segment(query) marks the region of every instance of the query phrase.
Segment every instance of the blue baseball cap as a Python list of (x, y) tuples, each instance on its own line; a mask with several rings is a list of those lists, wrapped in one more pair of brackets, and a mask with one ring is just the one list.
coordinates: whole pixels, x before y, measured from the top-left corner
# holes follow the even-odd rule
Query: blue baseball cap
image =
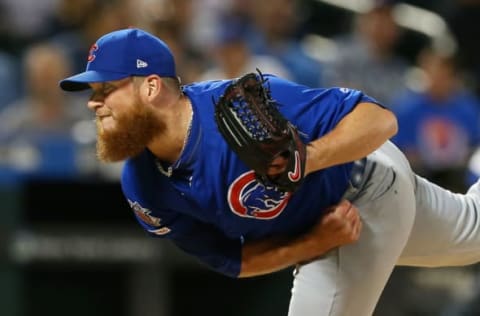
[(78, 91), (90, 88), (89, 83), (119, 80), (131, 76), (144, 76), (154, 74), (164, 77), (176, 77), (175, 63), (173, 55), (170, 49), (163, 41), (151, 34), (140, 29), (132, 28), (115, 31), (107, 34), (101, 37), (90, 49), (87, 66), (85, 71), (62, 80), (59, 82), (60, 88), (66, 91)]

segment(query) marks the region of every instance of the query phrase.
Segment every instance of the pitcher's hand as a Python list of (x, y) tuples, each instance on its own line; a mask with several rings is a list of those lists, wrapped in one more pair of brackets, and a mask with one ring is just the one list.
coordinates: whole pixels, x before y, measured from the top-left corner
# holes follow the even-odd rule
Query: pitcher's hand
[(319, 254), (325, 253), (325, 248), (329, 250), (336, 247), (349, 244), (355, 242), (359, 239), (362, 228), (362, 224), (358, 208), (347, 200), (340, 201), (340, 203), (329, 208), (326, 212), (309, 232), (305, 236), (312, 246), (314, 248), (318, 247), (318, 249), (311, 252), (314, 253), (318, 250)]

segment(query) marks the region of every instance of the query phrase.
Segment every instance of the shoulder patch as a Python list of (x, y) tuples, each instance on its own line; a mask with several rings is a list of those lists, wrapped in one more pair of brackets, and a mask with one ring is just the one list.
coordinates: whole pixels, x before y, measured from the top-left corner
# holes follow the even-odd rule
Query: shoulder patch
[(150, 227), (153, 227), (146, 230), (150, 232), (157, 235), (164, 235), (170, 232), (172, 230), (166, 226), (163, 226), (160, 218), (151, 215), (152, 211), (147, 208), (142, 207), (138, 202), (132, 201), (128, 199), (128, 203), (134, 212), (135, 216), (141, 221), (146, 224)]

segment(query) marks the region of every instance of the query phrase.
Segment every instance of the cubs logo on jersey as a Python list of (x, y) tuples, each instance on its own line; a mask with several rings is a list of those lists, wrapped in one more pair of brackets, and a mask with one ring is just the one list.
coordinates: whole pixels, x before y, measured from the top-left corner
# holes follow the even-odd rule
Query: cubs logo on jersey
[(256, 180), (255, 173), (254, 171), (248, 171), (237, 178), (230, 186), (228, 192), (228, 201), (231, 211), (239, 216), (243, 217), (266, 220), (272, 219), (280, 215), (285, 208), (291, 196), (291, 192), (281, 192), (272, 187), (266, 187)]
[(170, 228), (166, 227), (167, 226), (162, 226), (160, 218), (155, 217), (151, 215), (152, 212), (148, 209), (143, 207), (137, 202), (132, 201), (128, 199), (130, 206), (139, 220), (146, 224), (150, 227), (154, 227), (151, 229), (147, 229), (148, 231), (157, 235), (164, 235), (170, 232)]

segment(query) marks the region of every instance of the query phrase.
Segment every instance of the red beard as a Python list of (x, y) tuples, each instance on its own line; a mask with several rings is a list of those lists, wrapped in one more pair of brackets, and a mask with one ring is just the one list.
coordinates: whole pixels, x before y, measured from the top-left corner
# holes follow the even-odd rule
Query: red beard
[(124, 160), (128, 158), (134, 157), (141, 153), (152, 140), (157, 133), (162, 133), (164, 126), (156, 120), (155, 116), (152, 110), (141, 103), (137, 102), (129, 113), (124, 113), (115, 117), (116, 125), (114, 129), (103, 130), (99, 119), (96, 119), (98, 136), (97, 143), (97, 155), (100, 160), (106, 162), (116, 162)]

